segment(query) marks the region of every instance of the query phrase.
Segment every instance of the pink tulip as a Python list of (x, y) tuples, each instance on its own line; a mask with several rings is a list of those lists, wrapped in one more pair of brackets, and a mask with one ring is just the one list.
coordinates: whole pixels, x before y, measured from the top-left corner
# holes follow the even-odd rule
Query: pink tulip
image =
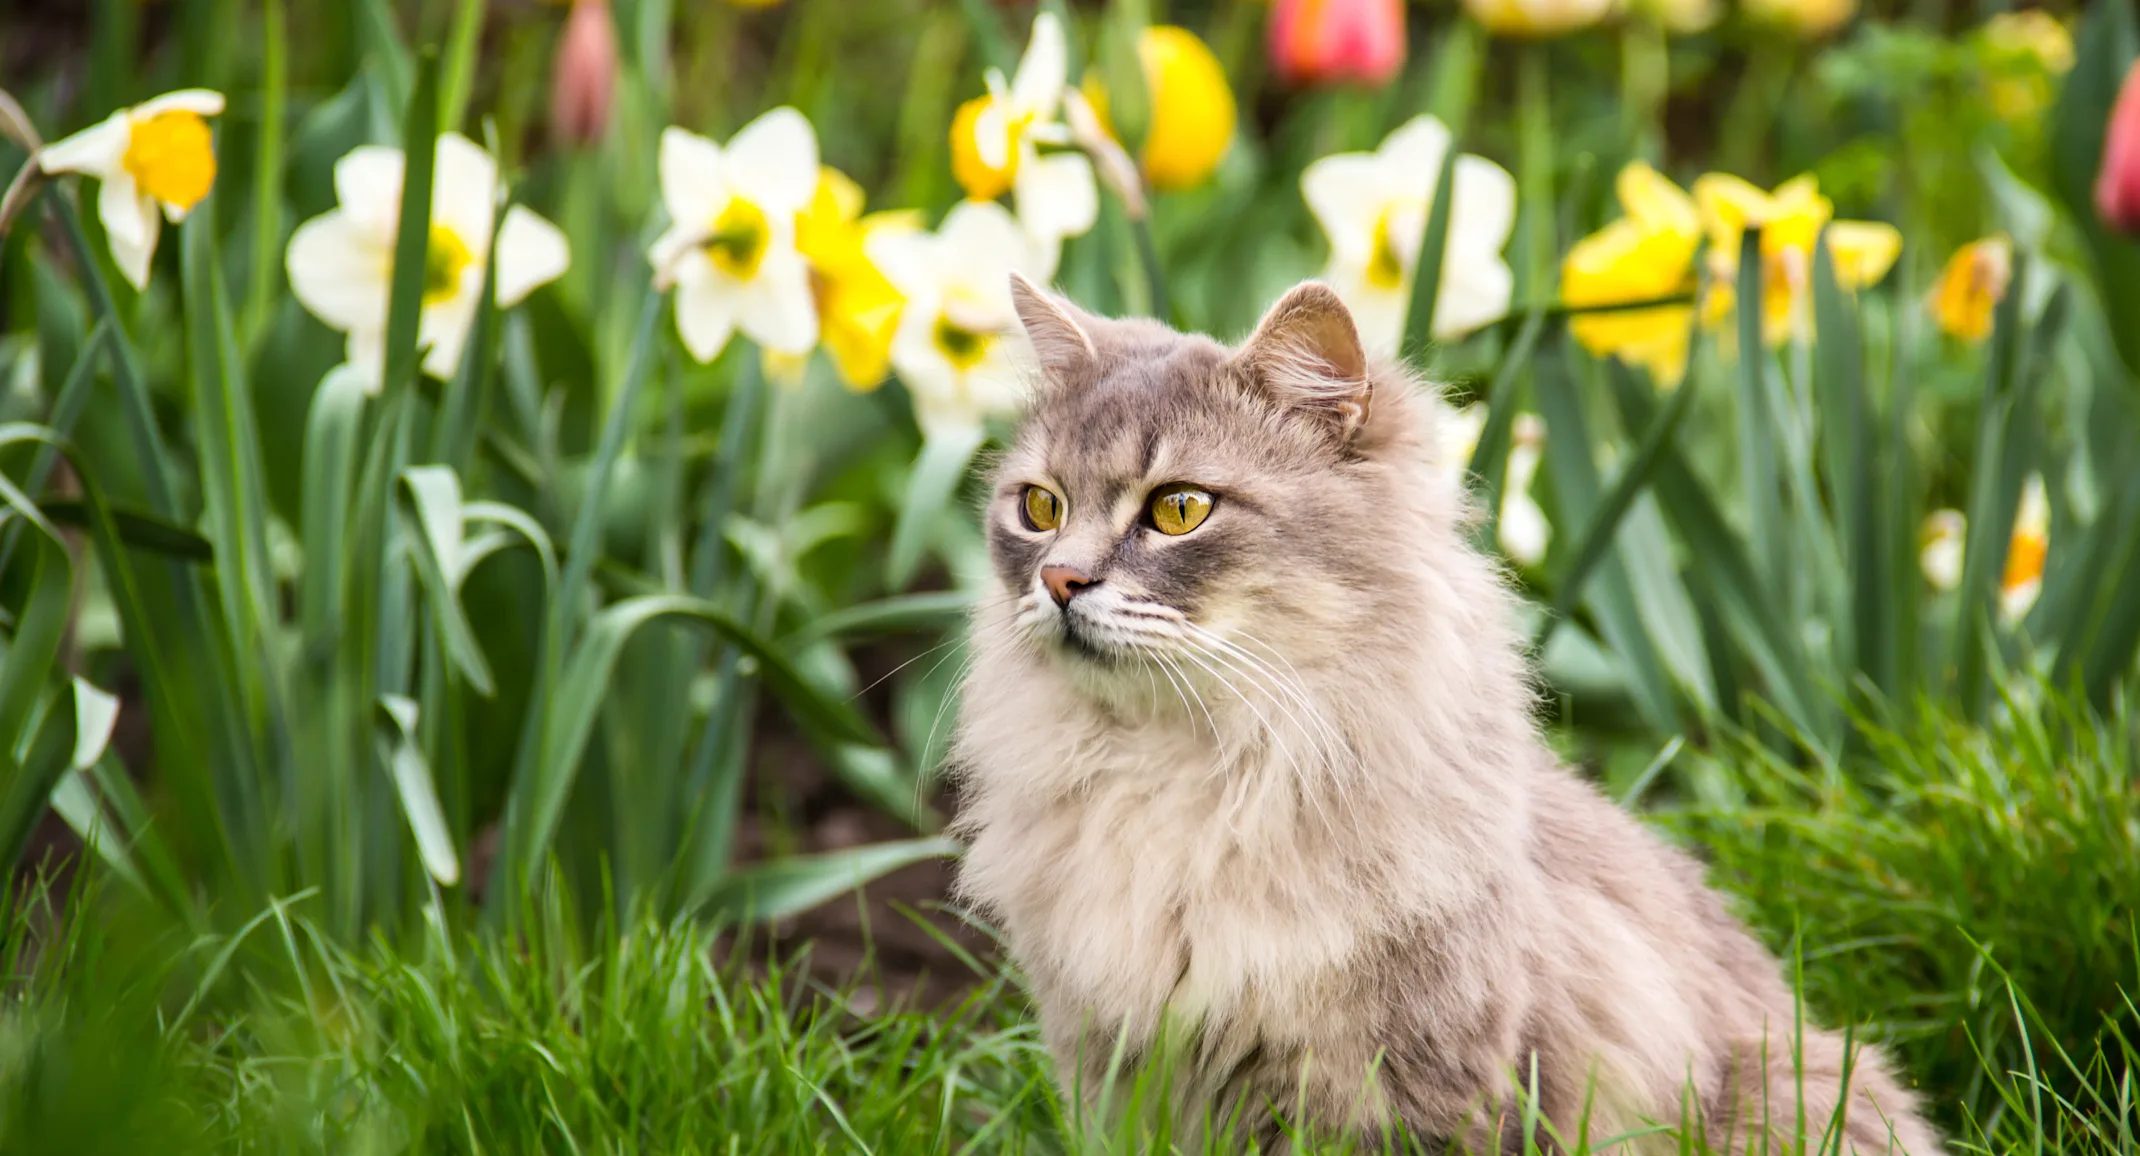
[(2097, 209), (2104, 222), (2114, 229), (2125, 232), (2140, 232), (2140, 61), (2136, 61), (2126, 76), (2110, 117), (2095, 194)]
[(1378, 86), (1391, 79), (1403, 65), (1406, 44), (1403, 0), (1273, 0), (1270, 23), (1270, 54), (1279, 77), (1290, 83), (1325, 83), (1351, 81)]
[(619, 65), (615, 28), (607, 0), (574, 0), (555, 58), (552, 77), (551, 128), (556, 139), (569, 143), (589, 145), (600, 140), (607, 128)]

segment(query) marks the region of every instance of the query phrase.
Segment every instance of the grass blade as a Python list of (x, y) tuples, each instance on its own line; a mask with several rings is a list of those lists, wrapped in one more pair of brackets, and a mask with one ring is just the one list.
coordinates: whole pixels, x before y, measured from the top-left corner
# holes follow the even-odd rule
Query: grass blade
[(959, 846), (946, 838), (924, 838), (875, 844), (818, 855), (792, 856), (737, 870), (705, 899), (702, 910), (750, 920), (769, 921), (794, 915), (851, 892), (882, 875), (917, 862), (957, 855)]
[(1777, 417), (1767, 376), (1767, 357), (1762, 333), (1763, 291), (1761, 237), (1759, 229), (1749, 228), (1743, 232), (1735, 290), (1740, 388), (1738, 411), (1738, 443), (1752, 557), (1756, 575), (1778, 575), (1786, 547), (1778, 496), (1779, 481), (1773, 424)]
[(1431, 192), (1432, 200), (1415, 268), (1401, 342), (1404, 360), (1424, 372), (1433, 339), (1433, 321), (1437, 307), (1452, 209), (1454, 170), (1459, 153), (1458, 143), (1452, 132)]
[(893, 590), (903, 589), (914, 580), (930, 530), (950, 502), (969, 465), (985, 440), (985, 433), (978, 427), (936, 433), (926, 438), (903, 495), (889, 550), (886, 581)]

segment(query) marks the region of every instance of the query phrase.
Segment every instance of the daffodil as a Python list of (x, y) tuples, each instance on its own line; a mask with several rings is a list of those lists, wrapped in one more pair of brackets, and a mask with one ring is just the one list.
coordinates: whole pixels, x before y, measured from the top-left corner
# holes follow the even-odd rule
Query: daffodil
[(1465, 0), (1465, 7), (1472, 17), (1493, 33), (1506, 36), (1538, 38), (1558, 36), (1595, 24), (1613, 11), (1618, 0)]
[[(1051, 276), (1064, 239), (1088, 232), (1097, 220), (1098, 194), (1091, 164), (1082, 153), (1069, 150), (1070, 134), (1059, 118), (1068, 76), (1067, 46), (1062, 25), (1053, 13), (1043, 12), (1035, 17), (1028, 46), (1012, 80), (993, 67), (985, 75), (988, 93), (960, 105), (949, 136), (954, 175), (971, 199), (987, 201), (1012, 193), (1018, 222), (1032, 239), (1031, 252), (1040, 259), (1040, 278)], [(1062, 151), (1040, 152), (1043, 143)]]
[[(1352, 310), (1364, 343), (1376, 354), (1394, 355), (1401, 337), (1440, 165), (1453, 140), (1439, 120), (1422, 114), (1394, 131), (1375, 152), (1333, 154), (1312, 162), (1302, 174), (1303, 195), (1330, 240), (1331, 257), (1323, 276)], [(1512, 289), (1513, 276), (1501, 253), (1515, 221), (1515, 183), (1506, 171), (1479, 156), (1461, 155), (1455, 163), (1451, 189), (1452, 201), (1432, 334), (1443, 340), (1457, 337), (1506, 315)]]
[(2076, 57), (2070, 29), (2058, 18), (2039, 8), (1995, 14), (1980, 30), (1991, 75), (1987, 90), (1992, 109), (2003, 119), (2013, 123), (2032, 119), (2049, 106), (2054, 95), (2054, 79), (2072, 70)]
[(871, 237), (920, 230), (919, 214), (904, 209), (863, 215), (865, 196), (861, 188), (843, 173), (828, 167), (821, 170), (816, 192), (797, 221), (796, 244), (809, 265), (819, 317), (822, 343), (843, 383), (856, 390), (874, 389), (887, 375), (889, 353), (903, 299), (866, 253)]
[[(1533, 414), (1521, 413), (1514, 419), (1496, 531), (1503, 551), (1522, 567), (1534, 567), (1543, 561), (1551, 538), (1551, 527), (1530, 489), (1542, 454), (1545, 430), (1542, 420)], [(1484, 404), (1471, 404), (1458, 409), (1441, 406), (1435, 426), (1439, 469), (1453, 484), (1462, 485), (1488, 415)]]
[[(343, 156), (333, 169), (338, 207), (299, 226), (286, 251), (286, 268), (292, 292), (316, 317), (347, 334), (347, 361), (376, 387), (382, 367), (405, 163), (401, 149), (364, 145)], [(429, 238), (424, 262), (419, 336), (423, 371), (444, 379), (454, 372), (480, 300), (494, 224), (498, 182), (495, 162), (483, 149), (459, 134), (447, 133), (436, 140)], [(495, 299), (508, 308), (565, 271), (570, 261), (566, 238), (554, 225), (527, 209), (515, 205), (498, 227)]]
[(890, 347), (890, 361), (913, 397), (918, 422), (930, 435), (977, 428), (988, 415), (1012, 412), (1020, 401), (1019, 367), (1025, 340), (1010, 294), (1010, 274), (1030, 271), (1034, 261), (1030, 240), (1008, 212), (994, 202), (966, 200), (953, 208), (935, 233), (885, 232), (869, 238), (866, 252), (906, 302)]
[(1848, 21), (1856, 12), (1857, 0), (1745, 0), (1744, 11), (1757, 22), (1778, 26), (1810, 38), (1824, 36), (1835, 31)]
[(1953, 337), (1970, 342), (1983, 341), (1991, 332), (1996, 308), (2007, 291), (2011, 277), (2011, 244), (2004, 235), (1994, 235), (1962, 246), (1947, 262), (1927, 298), (1927, 305), (1941, 329)]
[[(1691, 292), (1694, 286), (1694, 261), (1703, 233), (1694, 201), (1675, 184), (1639, 160), (1622, 169), (1615, 186), (1626, 216), (1572, 246), (1564, 260), (1561, 280), (1563, 299), (1569, 307), (1581, 308), (1653, 300)], [(1580, 313), (1570, 319), (1570, 331), (1590, 352), (1644, 367), (1660, 385), (1675, 385), (1684, 374), (1693, 312), (1692, 304), (1673, 304), (1641, 309)]]
[(217, 170), (212, 134), (205, 118), (221, 114), (225, 103), (223, 95), (203, 88), (171, 92), (135, 107), (120, 110), (96, 125), (44, 147), (36, 158), (45, 174), (78, 173), (100, 180), (98, 209), (118, 270), (137, 289), (146, 286), (163, 218), (178, 224), (211, 190)]
[(809, 122), (794, 108), (780, 107), (763, 114), (737, 132), (726, 147), (675, 126), (663, 131), (658, 159), (661, 194), (671, 224), (648, 251), (658, 287), (676, 286), (676, 324), (687, 350), (700, 362), (712, 361), (738, 328), (765, 351), (804, 355), (818, 342), (819, 326), (808, 265), (796, 245), (796, 220), (812, 199), (819, 182), (818, 144)]
[(1810, 175), (1798, 177), (1767, 193), (1736, 176), (1712, 173), (1697, 179), (1692, 192), (1709, 230), (1709, 257), (1715, 282), (1703, 309), (1712, 320), (1719, 320), (1734, 304), (1734, 288), (1742, 237), (1747, 227), (1761, 228), (1762, 280), (1762, 330), (1765, 343), (1778, 344), (1808, 324), (1812, 252), (1824, 229), (1838, 284), (1846, 292), (1874, 284), (1886, 275), (1901, 251), (1901, 236), (1894, 227), (1880, 222), (1832, 221), (1833, 207)]
[(2032, 474), (2024, 484), (2000, 582), (1999, 603), (2002, 618), (2009, 622), (2017, 621), (2026, 614), (2040, 593), (2047, 555), (2050, 514), (2044, 482), (2041, 476)]
[(1951, 591), (1959, 584), (1962, 570), (1966, 531), (1966, 518), (1958, 509), (1942, 508), (1927, 515), (1920, 531), (1920, 567), (1929, 585), (1941, 592)]

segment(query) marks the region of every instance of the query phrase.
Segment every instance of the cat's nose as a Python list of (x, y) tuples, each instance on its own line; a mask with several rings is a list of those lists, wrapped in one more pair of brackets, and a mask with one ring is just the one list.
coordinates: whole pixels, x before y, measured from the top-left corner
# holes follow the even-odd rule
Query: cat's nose
[(1078, 592), (1098, 584), (1097, 580), (1075, 567), (1064, 565), (1048, 565), (1041, 568), (1040, 575), (1058, 607), (1065, 607)]

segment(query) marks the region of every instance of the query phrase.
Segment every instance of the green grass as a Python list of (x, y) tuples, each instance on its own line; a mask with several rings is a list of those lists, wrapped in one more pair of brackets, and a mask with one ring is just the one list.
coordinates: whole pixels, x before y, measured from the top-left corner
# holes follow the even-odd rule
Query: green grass
[[(317, 898), (293, 896), (227, 936), (195, 936), (127, 889), (78, 885), (71, 893), (30, 886), (10, 911), (4, 1009), (0, 1007), (0, 1152), (287, 1152), (1032, 1153), (1169, 1150), (1162, 1081), (1138, 1072), (1106, 1093), (1123, 1111), (1086, 1125), (1057, 1098), (1050, 1064), (1013, 975), (973, 963), (970, 994), (946, 1007), (918, 1008), (887, 999), (868, 971), (836, 988), (813, 981), (803, 958), (775, 961), (704, 922), (583, 918), (552, 897), (516, 936), (441, 924), (406, 940), (343, 944), (316, 923)], [(2134, 990), (2140, 990), (2133, 926), (2140, 819), (2130, 716), (2094, 723), (2064, 706), (2009, 698), (2000, 719), (1981, 729), (1930, 714), (1889, 729), (1869, 727), (1852, 775), (1792, 767), (1757, 744), (1690, 761), (1664, 822), (1696, 843), (1785, 957), (1799, 959), (1811, 1012), (1891, 1042), (1961, 1151), (2136, 1153)], [(1240, 1151), (1241, 1144), (1216, 1139), (1175, 1151)]]

